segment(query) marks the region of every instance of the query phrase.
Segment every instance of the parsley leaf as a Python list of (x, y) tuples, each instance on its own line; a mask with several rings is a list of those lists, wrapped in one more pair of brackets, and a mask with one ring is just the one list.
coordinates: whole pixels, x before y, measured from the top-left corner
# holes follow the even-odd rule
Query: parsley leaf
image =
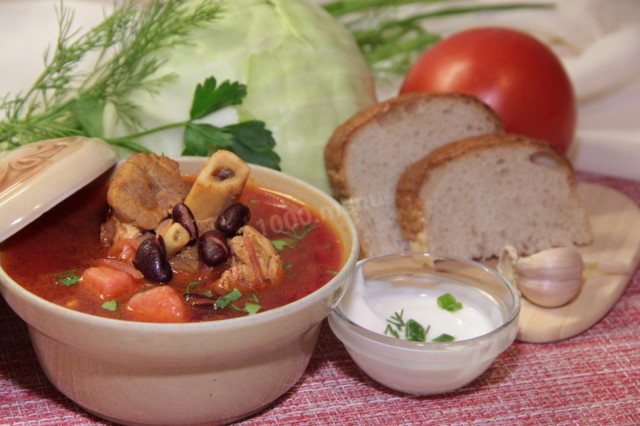
[(260, 305), (252, 303), (246, 303), (244, 309), (244, 311), (248, 313), (250, 315), (256, 314), (262, 307)]
[(262, 307), (258, 304), (259, 300), (256, 294), (252, 294), (246, 299), (250, 302), (246, 302), (244, 307), (241, 308), (233, 304), (229, 305), (235, 310), (248, 313), (250, 315), (256, 314)]
[(426, 334), (427, 332), (422, 325), (420, 325), (416, 320), (411, 319), (406, 322), (405, 327), (405, 336), (406, 340), (410, 341), (414, 341), (423, 342), (426, 340)]
[(231, 135), (234, 141), (229, 149), (247, 162), (279, 170), (280, 156), (274, 151), (275, 141), (270, 130), (268, 130), (263, 122), (253, 120), (242, 122), (237, 124), (225, 126), (223, 130)]
[(209, 156), (214, 152), (220, 149), (230, 149), (233, 144), (233, 137), (219, 128), (209, 124), (199, 123), (188, 123), (185, 127), (183, 137), (185, 147), (182, 153), (184, 155)]
[(115, 312), (117, 308), (117, 302), (114, 300), (110, 300), (105, 302), (100, 307), (104, 309), (113, 312)]
[(246, 91), (238, 89), (245, 86), (226, 82), (216, 91), (209, 93), (204, 88), (213, 77), (211, 77), (205, 81), (205, 86), (199, 85), (200, 91), (196, 90), (196, 98), (192, 107), (192, 118), (184, 124), (183, 140), (185, 145), (182, 154), (189, 155), (208, 156), (220, 149), (225, 149), (233, 152), (247, 162), (275, 169), (280, 171), (280, 158), (274, 150), (276, 144), (271, 132), (262, 121), (252, 120), (226, 126), (221, 128), (207, 123), (196, 123), (192, 120), (201, 117), (204, 111), (215, 112), (221, 107), (239, 103)]
[(70, 286), (74, 285), (80, 281), (81, 275), (77, 274), (77, 269), (73, 269), (53, 274), (58, 282), (66, 286)]
[(186, 294), (190, 294), (191, 291), (195, 289), (195, 287), (199, 285), (200, 283), (199, 281), (195, 280), (193, 281), (191, 281), (186, 288)]
[(459, 310), (463, 307), (461, 303), (457, 301), (455, 297), (449, 293), (445, 293), (437, 299), (437, 303), (439, 307), (448, 311), (453, 312)]
[(294, 239), (287, 238), (283, 239), (271, 240), (272, 244), (277, 251), (282, 250), (287, 247), (291, 247), (295, 246), (296, 242)]
[(455, 338), (448, 334), (444, 333), (433, 339), (431, 340), (434, 342), (451, 342), (455, 340)]
[(247, 95), (246, 86), (237, 82), (231, 82), (227, 80), (218, 86), (215, 77), (211, 76), (202, 83), (197, 85), (195, 90), (190, 113), (191, 120), (201, 119), (214, 112), (228, 106), (241, 104), (243, 98)]
[(220, 149), (230, 150), (247, 162), (264, 166), (279, 170), (280, 157), (274, 151), (275, 143), (272, 134), (261, 121), (251, 120), (220, 128), (210, 124), (202, 123), (194, 123), (194, 120), (202, 119), (208, 115), (228, 106), (241, 104), (247, 93), (246, 86), (237, 82), (225, 81), (218, 86), (215, 77), (209, 77), (202, 84), (198, 84), (195, 91), (190, 112), (190, 120), (186, 123), (183, 136), (185, 146), (182, 155), (191, 155), (208, 156)]
[(223, 308), (227, 306), (232, 302), (239, 299), (242, 295), (242, 293), (236, 288), (233, 289), (233, 290), (224, 296), (219, 297), (216, 301), (216, 306), (220, 308)]

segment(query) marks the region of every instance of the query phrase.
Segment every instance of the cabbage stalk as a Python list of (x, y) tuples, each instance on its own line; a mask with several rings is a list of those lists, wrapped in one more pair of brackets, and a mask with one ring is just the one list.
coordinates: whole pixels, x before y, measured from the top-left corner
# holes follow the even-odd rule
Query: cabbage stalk
[[(193, 92), (197, 84), (214, 75), (218, 82), (229, 80), (246, 84), (248, 93), (241, 105), (227, 108), (202, 121), (219, 126), (247, 120), (262, 120), (273, 133), (282, 171), (299, 178), (325, 191), (330, 191), (324, 165), (323, 149), (335, 128), (357, 111), (377, 101), (372, 76), (350, 32), (320, 7), (304, 0), (230, 0), (222, 3), (221, 16), (208, 27), (195, 30), (190, 44), (162, 52), (163, 63), (157, 74), (175, 73), (179, 77), (162, 86), (155, 94), (140, 90), (130, 96), (142, 108), (139, 115), (142, 127), (149, 128), (187, 119)], [(154, 152), (172, 156), (180, 155), (183, 149), (182, 130), (175, 129), (141, 138), (139, 142)], [(105, 127), (108, 136), (118, 136), (128, 133), (121, 124), (110, 122), (106, 112)]]

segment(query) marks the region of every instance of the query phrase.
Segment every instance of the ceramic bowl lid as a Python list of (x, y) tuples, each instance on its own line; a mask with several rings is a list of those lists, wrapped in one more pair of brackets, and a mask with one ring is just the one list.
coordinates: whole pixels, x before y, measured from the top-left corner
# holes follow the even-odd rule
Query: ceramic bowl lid
[(32, 143), (11, 151), (0, 153), (0, 242), (8, 238), (44, 213), (113, 166), (118, 159), (118, 155), (112, 147), (102, 140), (79, 137), (69, 137)]

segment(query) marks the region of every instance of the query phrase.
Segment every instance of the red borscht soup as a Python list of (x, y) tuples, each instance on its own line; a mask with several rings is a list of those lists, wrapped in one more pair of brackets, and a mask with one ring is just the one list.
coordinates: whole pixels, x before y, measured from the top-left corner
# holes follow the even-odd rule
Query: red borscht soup
[[(113, 257), (114, 245), (105, 244), (101, 237), (110, 207), (107, 202), (108, 183), (106, 178), (101, 178), (66, 200), (5, 242), (2, 251), (2, 267), (17, 282), (31, 292), (53, 303), (88, 314), (117, 319), (153, 322), (190, 322), (218, 320), (256, 314), (288, 304), (313, 292), (331, 280), (342, 266), (343, 250), (340, 238), (330, 224), (326, 223), (318, 212), (290, 197), (252, 184), (246, 184), (236, 201), (250, 209), (249, 225), (271, 242), (280, 262), (281, 278), (277, 283), (256, 288), (240, 285), (225, 288), (219, 284), (223, 273), (230, 268), (235, 260), (231, 257), (213, 266), (194, 262), (187, 256), (176, 255), (170, 258), (171, 280), (159, 283), (148, 279), (131, 267), (139, 242), (133, 247), (118, 247), (117, 255)], [(260, 269), (252, 252), (247, 263)], [(183, 179), (192, 185), (195, 178)]]

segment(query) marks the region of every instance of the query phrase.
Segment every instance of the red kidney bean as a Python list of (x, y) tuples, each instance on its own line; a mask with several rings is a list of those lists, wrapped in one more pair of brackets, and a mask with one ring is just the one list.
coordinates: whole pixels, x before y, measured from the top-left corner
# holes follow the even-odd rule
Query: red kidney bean
[(141, 272), (146, 279), (153, 282), (162, 283), (169, 282), (172, 278), (172, 271), (171, 266), (166, 258), (166, 252), (163, 238), (159, 235), (155, 238), (150, 238), (140, 243), (133, 262), (134, 266)]
[(179, 203), (174, 206), (172, 213), (172, 220), (178, 223), (184, 227), (187, 231), (189, 233), (190, 239), (187, 245), (191, 245), (195, 243), (198, 237), (198, 229), (197, 224), (195, 218), (193, 214), (187, 205), (183, 203)]
[(243, 226), (249, 222), (251, 215), (249, 207), (241, 203), (234, 203), (225, 209), (216, 220), (216, 228), (227, 235), (233, 235)]
[(223, 262), (230, 256), (230, 248), (226, 236), (220, 232), (215, 230), (211, 230), (203, 233), (200, 237), (198, 243), (198, 248), (200, 256), (203, 262), (210, 266), (214, 266)]

